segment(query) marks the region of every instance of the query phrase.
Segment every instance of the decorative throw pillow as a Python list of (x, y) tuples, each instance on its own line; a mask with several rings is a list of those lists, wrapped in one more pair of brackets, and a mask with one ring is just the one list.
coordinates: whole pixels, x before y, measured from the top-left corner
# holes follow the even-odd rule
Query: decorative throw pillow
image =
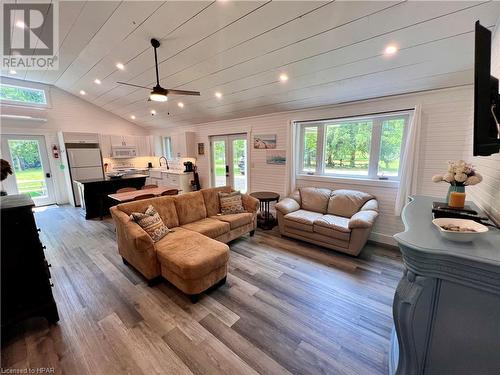
[(242, 203), (241, 194), (238, 190), (237, 192), (227, 193), (219, 192), (219, 198), (222, 215), (241, 213), (246, 211), (245, 210)]
[(156, 210), (151, 204), (144, 213), (131, 212), (131, 219), (144, 229), (153, 240), (155, 242), (157, 242), (170, 232), (169, 228), (165, 224)]

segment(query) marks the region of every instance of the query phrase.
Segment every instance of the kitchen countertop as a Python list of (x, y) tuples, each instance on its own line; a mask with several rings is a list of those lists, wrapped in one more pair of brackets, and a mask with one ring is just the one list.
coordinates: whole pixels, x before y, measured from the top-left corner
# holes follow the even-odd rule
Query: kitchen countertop
[(159, 172), (167, 174), (172, 174), (181, 175), (193, 173), (194, 172), (186, 172), (179, 170), (166, 170), (159, 168), (151, 168), (150, 170), (155, 172)]
[(82, 184), (86, 184), (104, 182), (109, 182), (123, 180), (133, 179), (146, 178), (150, 176), (143, 174), (131, 174), (129, 175), (125, 175), (120, 178), (112, 178), (114, 179), (107, 177), (102, 178), (74, 180), (74, 182)]

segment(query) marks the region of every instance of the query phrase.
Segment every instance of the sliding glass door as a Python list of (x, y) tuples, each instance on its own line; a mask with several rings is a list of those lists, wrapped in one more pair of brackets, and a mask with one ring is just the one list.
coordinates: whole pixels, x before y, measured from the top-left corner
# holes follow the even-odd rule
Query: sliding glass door
[(236, 190), (246, 192), (248, 188), (248, 151), (247, 138), (246, 134), (231, 135), (215, 136), (211, 137), (211, 163), (212, 186), (216, 187), (221, 186), (231, 186)]

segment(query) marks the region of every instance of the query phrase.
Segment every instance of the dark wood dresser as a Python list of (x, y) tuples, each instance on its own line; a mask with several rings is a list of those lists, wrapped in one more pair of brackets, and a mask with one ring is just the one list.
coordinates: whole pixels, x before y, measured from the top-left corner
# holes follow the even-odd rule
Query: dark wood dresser
[(32, 210), (34, 203), (28, 195), (0, 196), (1, 218), (1, 323), (2, 330), (30, 317), (45, 317), (51, 323), (56, 323), (59, 319), (57, 307), (52, 292), (51, 276), (48, 263), (45, 258), (44, 247), (40, 241), (36, 224)]

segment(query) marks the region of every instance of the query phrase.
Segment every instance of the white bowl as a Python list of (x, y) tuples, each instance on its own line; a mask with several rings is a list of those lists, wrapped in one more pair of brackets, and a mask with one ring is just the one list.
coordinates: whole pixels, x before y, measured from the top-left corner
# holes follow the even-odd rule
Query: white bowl
[[(439, 230), (443, 237), (452, 241), (461, 242), (468, 242), (472, 241), (478, 237), (482, 234), (488, 232), (488, 227), (475, 221), (466, 219), (448, 218), (438, 218), (431, 221)], [(441, 227), (448, 224), (455, 225), (461, 227), (474, 229), (476, 232), (461, 232), (446, 230)]]

